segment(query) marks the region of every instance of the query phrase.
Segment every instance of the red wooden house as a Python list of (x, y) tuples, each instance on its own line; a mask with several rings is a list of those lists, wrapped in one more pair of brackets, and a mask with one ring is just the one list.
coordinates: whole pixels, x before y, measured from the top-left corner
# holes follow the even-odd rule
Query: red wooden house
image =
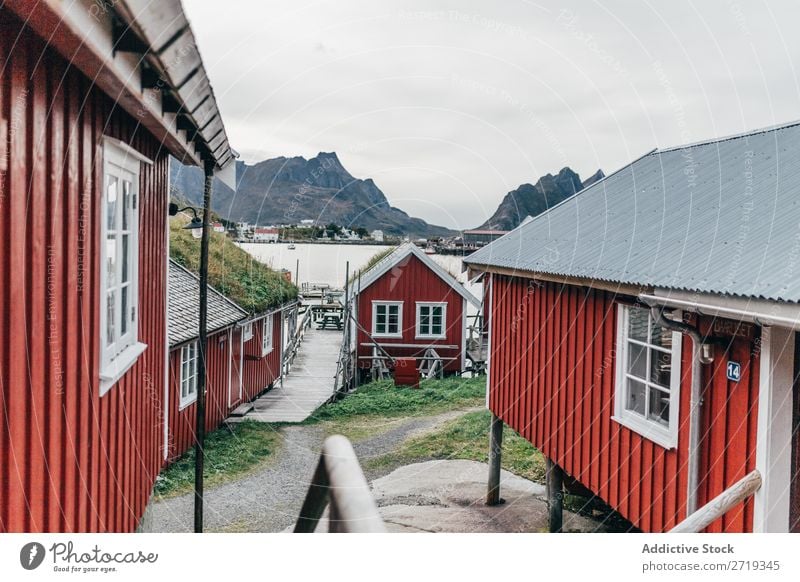
[(168, 155), (217, 171), (234, 166), (225, 131), (190, 28), (178, 1), (121, 0), (103, 3), (9, 0), (0, 5), (0, 224), (0, 437), (0, 531), (132, 531), (138, 526), (166, 452), (163, 428), (168, 350), (166, 338)]
[(456, 373), (464, 370), (466, 354), (466, 320), (468, 303), (478, 309), (480, 302), (450, 274), (414, 244), (404, 243), (354, 280), (351, 295), (358, 323), (353, 329), (354, 349), (357, 355), (360, 369), (369, 369), (376, 358), (386, 354), (392, 357), (422, 357), (430, 347), (442, 358), (445, 372)]
[[(200, 285), (197, 276), (171, 260), (169, 266), (168, 329), (170, 351), (169, 364), (169, 386), (165, 420), (166, 440), (168, 444), (168, 461), (174, 460), (194, 444), (199, 352), (198, 340), (199, 300)], [(212, 288), (208, 290), (208, 345), (206, 353), (206, 432), (214, 430), (228, 417), (231, 409), (236, 404), (241, 388), (241, 349), (237, 342), (241, 342), (241, 331), (236, 325), (247, 316), (247, 312)]]
[[(284, 321), (294, 313), (296, 302), (290, 302), (253, 315), (213, 288), (209, 286), (208, 303), (208, 345), (206, 357), (206, 431), (210, 432), (221, 425), (240, 404), (253, 400), (281, 378), (282, 347), (284, 343)], [(197, 388), (199, 297), (199, 278), (171, 259), (169, 267), (168, 329), (170, 351), (168, 400), (165, 407), (165, 437), (168, 447), (167, 463), (173, 461), (194, 445)]]
[(651, 152), (467, 258), (470, 269), (484, 272), (490, 323), (489, 406), (493, 414), (529, 440), (563, 471), (585, 486), (643, 531), (667, 531), (754, 470), (762, 479), (759, 490), (707, 527), (707, 532), (799, 531), (800, 489), (798, 454), (800, 342), (795, 334), (800, 324), (800, 271), (797, 267), (797, 226), (800, 222), (800, 124), (791, 125), (669, 150)]

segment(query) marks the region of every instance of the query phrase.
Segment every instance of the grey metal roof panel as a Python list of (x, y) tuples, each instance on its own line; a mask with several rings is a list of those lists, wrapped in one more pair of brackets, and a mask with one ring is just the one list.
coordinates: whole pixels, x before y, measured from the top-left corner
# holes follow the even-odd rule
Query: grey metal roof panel
[(646, 155), (469, 256), (465, 263), (622, 283), (797, 302), (800, 298), (800, 124), (794, 124), (704, 143), (654, 152)]
[[(198, 277), (170, 259), (169, 266), (168, 329), (169, 345), (174, 346), (196, 338), (199, 334), (199, 298), (200, 286)], [(211, 333), (229, 326), (247, 317), (247, 312), (228, 299), (209, 285), (207, 333)]]

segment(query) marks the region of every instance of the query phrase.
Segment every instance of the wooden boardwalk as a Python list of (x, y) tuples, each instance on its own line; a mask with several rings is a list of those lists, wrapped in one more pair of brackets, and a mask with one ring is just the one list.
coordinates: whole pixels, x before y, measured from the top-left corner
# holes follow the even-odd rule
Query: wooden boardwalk
[(300, 422), (309, 417), (311, 413), (333, 395), (334, 382), (343, 332), (332, 330), (319, 330), (313, 325), (306, 331), (305, 340), (301, 345), (289, 374), (284, 378), (283, 387), (277, 381), (274, 388), (253, 402), (254, 409), (244, 418), (265, 422)]

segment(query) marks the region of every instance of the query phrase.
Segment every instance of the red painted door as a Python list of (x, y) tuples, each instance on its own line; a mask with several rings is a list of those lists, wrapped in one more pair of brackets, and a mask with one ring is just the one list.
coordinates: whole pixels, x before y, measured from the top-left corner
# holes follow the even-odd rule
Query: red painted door
[(229, 387), (229, 407), (239, 403), (242, 397), (242, 372), (243, 354), (242, 331), (240, 328), (236, 328), (231, 332), (232, 338), (230, 343), (231, 365), (231, 375)]

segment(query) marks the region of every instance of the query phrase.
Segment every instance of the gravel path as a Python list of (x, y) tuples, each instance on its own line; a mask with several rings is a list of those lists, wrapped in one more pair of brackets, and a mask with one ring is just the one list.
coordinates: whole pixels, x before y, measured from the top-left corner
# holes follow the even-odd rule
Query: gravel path
[[(282, 531), (295, 522), (310, 482), (325, 435), (323, 425), (296, 425), (280, 429), (283, 442), (276, 459), (254, 473), (207, 490), (205, 498), (205, 531), (275, 532)], [(389, 421), (380, 434), (355, 442), (354, 449), (361, 462), (390, 452), (407, 439), (435, 428), (447, 421), (463, 414), (469, 410), (458, 410), (436, 415), (406, 418)], [(193, 525), (193, 494), (188, 494), (154, 503), (152, 508), (153, 532), (191, 532)], [(368, 472), (366, 478), (370, 481), (393, 469), (388, 467), (381, 470)]]

